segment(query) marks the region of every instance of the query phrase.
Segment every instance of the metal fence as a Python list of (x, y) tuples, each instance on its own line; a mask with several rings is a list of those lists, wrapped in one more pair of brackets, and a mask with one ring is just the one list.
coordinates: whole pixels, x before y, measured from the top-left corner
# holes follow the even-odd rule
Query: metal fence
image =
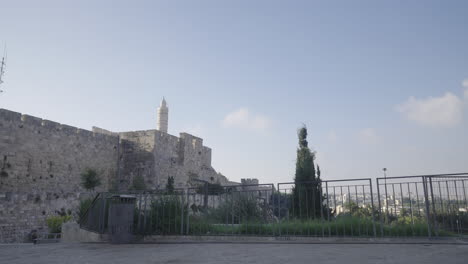
[(278, 184), (278, 194), (279, 198), (276, 205), (279, 220), (278, 225), (279, 235), (292, 236), (365, 236), (369, 237), (376, 235), (374, 198), (371, 179), (348, 179), (344, 180), (335, 180), (316, 182), (304, 182), (296, 185), (294, 182)]
[(92, 231), (99, 233), (103, 233), (107, 232), (108, 216), (108, 201), (112, 195), (109, 193), (99, 193), (93, 200), (89, 208), (85, 212), (84, 214), (79, 216), (80, 227), (87, 230)]
[[(345, 237), (410, 237), (463, 236), (468, 234), (468, 216), (467, 212), (468, 174), (452, 174), (398, 177), (377, 178), (375, 187), (370, 178), (312, 182), (268, 184), (225, 186), (204, 186), (179, 190), (135, 193), (135, 210), (132, 230), (138, 235), (217, 235), (286, 236)], [(109, 193), (101, 193), (95, 199), (85, 215), (81, 217), (80, 223), (82, 227), (99, 233), (107, 232), (108, 215), (107, 211), (108, 199), (117, 194)]]
[(379, 191), (380, 225), (380, 230), (381, 236), (388, 236), (392, 235), (409, 236), (426, 235), (430, 237), (433, 236), (468, 235), (468, 206), (467, 202), (468, 174), (449, 174), (447, 175), (432, 175), (399, 177), (377, 178), (377, 190)]

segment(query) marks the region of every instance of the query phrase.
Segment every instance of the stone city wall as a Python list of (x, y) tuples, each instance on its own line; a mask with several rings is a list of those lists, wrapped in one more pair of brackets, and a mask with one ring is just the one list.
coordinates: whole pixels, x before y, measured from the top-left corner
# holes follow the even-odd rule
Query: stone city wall
[(118, 137), (97, 133), (18, 113), (0, 108), (0, 243), (2, 236), (10, 242), (12, 230), (21, 230), (29, 232), (33, 228), (45, 226), (45, 218), (61, 210), (73, 210), (79, 202), (79, 195), (85, 191), (80, 185), (82, 172), (87, 168), (96, 169), (101, 176), (102, 185), (98, 187), (95, 191), (105, 191), (115, 184), (117, 161)]
[(121, 181), (120, 190), (126, 190), (130, 188), (133, 182), (133, 179), (137, 176), (142, 176), (145, 181), (146, 189), (157, 189), (157, 181), (155, 177), (156, 171), (154, 156), (155, 140), (154, 142), (155, 130), (144, 130), (146, 131), (125, 132), (119, 133), (121, 140), (121, 153), (119, 167), (120, 165)]
[(76, 208), (78, 207), (80, 199), (89, 198), (93, 195), (89, 193), (67, 193), (45, 192), (29, 192), (25, 193), (7, 192), (5, 193), (0, 193), (0, 243), (22, 242), (26, 241), (31, 230), (36, 230), (40, 233), (43, 232), (48, 232), (46, 225), (46, 221), (47, 217), (56, 215), (63, 212), (67, 213), (76, 214)]
[(203, 145), (202, 139), (186, 133), (180, 133), (180, 138), (157, 130), (125, 132), (118, 133), (95, 127), (90, 131), (3, 109), (0, 109), (0, 242), (14, 240), (11, 234), (16, 233), (23, 237), (22, 233), (45, 226), (46, 217), (62, 210), (74, 210), (78, 204), (80, 196), (85, 190), (81, 186), (81, 174), (88, 168), (95, 169), (101, 177), (102, 183), (95, 191), (119, 190), (124, 191), (129, 189), (134, 178), (139, 175), (144, 178), (147, 189), (164, 189), (169, 176), (175, 177), (175, 188), (197, 186), (195, 179), (226, 185), (236, 184), (214, 170), (211, 166), (211, 149)]
[(174, 177), (176, 188), (190, 187), (199, 184), (193, 179), (204, 180), (213, 183), (219, 183), (223, 185), (231, 184), (226, 177), (216, 172), (211, 165), (211, 149), (207, 147), (203, 146), (203, 141), (202, 139), (186, 133), (180, 133), (180, 138), (159, 131), (155, 131), (155, 144), (154, 153), (155, 165), (158, 169), (156, 171), (156, 179), (162, 189), (166, 185), (168, 177)]

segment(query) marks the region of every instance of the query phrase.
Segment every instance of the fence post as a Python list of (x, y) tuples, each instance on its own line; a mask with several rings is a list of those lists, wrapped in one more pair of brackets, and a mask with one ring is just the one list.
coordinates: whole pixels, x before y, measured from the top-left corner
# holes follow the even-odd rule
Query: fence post
[(328, 191), (328, 181), (326, 181), (325, 184), (326, 191), (327, 207), (327, 221), (329, 237), (331, 237), (331, 233), (330, 218), (330, 212), (329, 201), (330, 199)]
[(147, 229), (147, 225), (146, 221), (147, 215), (146, 217), (147, 209), (147, 203), (148, 193), (147, 195), (144, 191), (143, 193), (145, 194), (143, 194), (145, 198), (144, 199), (144, 205), (143, 218), (143, 222), (142, 220), (143, 224), (142, 231), (143, 235), (146, 235)]
[(189, 194), (190, 196), (190, 191), (189, 191), (190, 189), (185, 190), (187, 191), (187, 208), (186, 225), (186, 235), (189, 235), (189, 218), (190, 208), (191, 210), (189, 203), (190, 205), (190, 199)]
[(428, 237), (431, 238), (431, 231), (430, 218), (430, 214), (429, 210), (430, 206), (429, 205), (427, 180), (425, 176), (422, 176), (423, 184), (423, 188), (425, 200), (426, 213), (426, 217), (428, 232)]
[(104, 195), (101, 195), (102, 203), (101, 201), (102, 206), (101, 215), (101, 224), (100, 228), (102, 234), (103, 233), (105, 232), (105, 224), (106, 204), (106, 200)]
[[(376, 233), (375, 216), (374, 210), (375, 211), (374, 207), (373, 194), (372, 179), (369, 179), (370, 192), (371, 196), (371, 205), (372, 215), (372, 219), (373, 229), (374, 237), (376, 237), (377, 231)], [(366, 195), (364, 194), (363, 194), (364, 196)]]
[(381, 237), (384, 237), (383, 220), (383, 214), (382, 210), (380, 194), (380, 189), (379, 180), (377, 177), (376, 181), (377, 189), (378, 194), (377, 192), (378, 198), (377, 196), (378, 201), (379, 211), (380, 229)]
[(180, 231), (180, 235), (183, 235), (184, 219), (184, 191), (186, 190), (182, 190), (182, 193), (179, 195), (177, 195), (181, 198), (179, 198), (181, 202), (181, 216), (179, 217), (181, 217), (180, 221), (181, 219)]
[(321, 180), (319, 184), (320, 196), (320, 203), (321, 223), (322, 233), (322, 237), (326, 236), (323, 234), (325, 233), (324, 228), (324, 218), (323, 209), (324, 211), (323, 204), (323, 193), (322, 184)]
[(206, 210), (208, 207), (208, 182), (205, 182), (204, 187), (204, 209)]
[(437, 236), (439, 235), (437, 223), (436, 225), (436, 212), (435, 203), (434, 194), (433, 190), (432, 177), (429, 177), (429, 183), (431, 195), (432, 206), (433, 212), (433, 223), (435, 235)]
[(137, 229), (138, 234), (141, 234), (141, 216), (142, 200), (142, 195), (141, 193), (137, 193), (136, 197), (138, 197), (138, 208), (137, 213), (138, 211), (137, 218)]

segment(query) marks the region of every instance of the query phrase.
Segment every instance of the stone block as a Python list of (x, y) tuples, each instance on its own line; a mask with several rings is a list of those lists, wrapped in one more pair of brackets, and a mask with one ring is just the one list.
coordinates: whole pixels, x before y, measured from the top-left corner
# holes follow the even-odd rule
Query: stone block
[(39, 127), (42, 126), (42, 119), (40, 118), (24, 114), (24, 115), (21, 116), (21, 121), (26, 125), (35, 126)]
[(21, 113), (16, 112), (5, 109), (1, 109), (0, 107), (0, 119), (3, 120), (11, 122), (20, 122), (21, 120)]
[(60, 129), (60, 123), (51, 121), (49, 120), (42, 120), (42, 123), (41, 123), (44, 128), (51, 129), (56, 129), (54, 130)]

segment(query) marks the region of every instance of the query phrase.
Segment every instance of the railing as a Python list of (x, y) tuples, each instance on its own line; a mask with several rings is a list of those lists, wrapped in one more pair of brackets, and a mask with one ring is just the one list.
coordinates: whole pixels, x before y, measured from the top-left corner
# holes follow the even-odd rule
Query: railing
[[(417, 176), (377, 178), (375, 188), (370, 178), (294, 183), (279, 183), (276, 187), (272, 184), (221, 186), (215, 189), (199, 187), (169, 192), (142, 192), (133, 194), (136, 198), (134, 220), (132, 230), (139, 235), (223, 235), (280, 236), (347, 237), (422, 237), (463, 236), (468, 234), (468, 195), (468, 174)], [(103, 193), (98, 195), (80, 224), (86, 229), (100, 233), (106, 232), (108, 219), (106, 211), (108, 198), (115, 194)]]
[(93, 200), (88, 208), (83, 215), (79, 216), (79, 221), (80, 227), (86, 230), (98, 233), (104, 233), (107, 231), (108, 215), (108, 205), (107, 201), (112, 195), (109, 193), (99, 193)]
[(435, 235), (444, 235), (443, 232), (449, 232), (460, 235), (467, 235), (468, 233), (468, 182), (468, 175), (459, 175), (457, 176), (436, 176), (428, 178), (429, 190), (431, 190), (429, 195), (432, 201), (430, 210), (432, 210), (432, 219), (433, 227), (435, 231)]
[(306, 182), (296, 185), (294, 182), (278, 184), (278, 194), (279, 198), (276, 205), (280, 222), (278, 224), (279, 235), (294, 236), (312, 236), (321, 237), (340, 236), (344, 237), (349, 236), (369, 237), (376, 236), (374, 198), (371, 179), (348, 179), (346, 180), (335, 180), (316, 182)]
[(426, 236), (430, 237), (437, 236), (452, 236), (457, 235), (462, 236), (468, 234), (468, 215), (467, 213), (468, 205), (466, 201), (468, 190), (468, 174), (449, 174), (447, 175), (432, 175), (377, 178), (377, 182), (380, 229), (380, 236)]

